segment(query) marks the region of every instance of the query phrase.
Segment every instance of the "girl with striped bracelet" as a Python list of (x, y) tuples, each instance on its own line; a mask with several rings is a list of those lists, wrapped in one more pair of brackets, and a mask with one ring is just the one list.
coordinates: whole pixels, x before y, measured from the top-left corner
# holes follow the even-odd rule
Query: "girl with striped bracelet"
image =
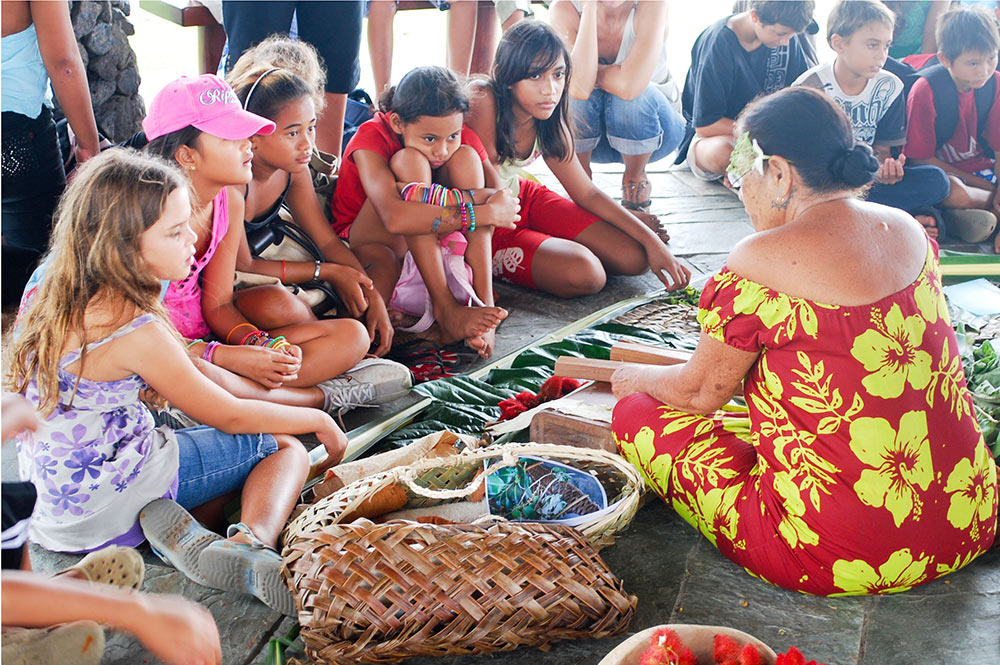
[[(494, 305), (492, 283), (492, 236), (494, 228), (512, 228), (518, 219), (518, 202), (508, 191), (485, 188), (484, 163), (489, 158), (475, 134), (462, 126), (469, 105), (463, 88), (453, 73), (442, 67), (420, 67), (409, 72), (380, 98), (380, 112), (360, 127), (344, 152), (332, 205), (334, 231), (349, 240), (353, 251), (374, 257), (368, 272), (385, 301), (391, 303), (401, 271), (405, 270), (404, 278), (420, 276), (444, 342), (462, 341), (485, 357), (492, 355), (495, 329), (508, 313)], [(449, 285), (449, 276), (461, 279), (466, 265), (471, 272), (471, 295), (458, 300)], [(463, 255), (465, 266), (446, 270), (445, 255)], [(448, 260), (449, 267), (459, 262)]]

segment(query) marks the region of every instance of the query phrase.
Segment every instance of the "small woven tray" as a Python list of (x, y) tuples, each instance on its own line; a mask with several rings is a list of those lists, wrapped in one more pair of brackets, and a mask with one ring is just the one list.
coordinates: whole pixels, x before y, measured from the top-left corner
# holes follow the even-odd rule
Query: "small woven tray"
[(692, 305), (671, 303), (663, 301), (654, 301), (635, 308), (613, 319), (612, 322), (641, 327), (659, 333), (700, 334), (700, 326), (697, 321), (698, 308)]
[(405, 508), (417, 508), (463, 500), (480, 489), (490, 471), (479, 473), (485, 459), (500, 458), (491, 462), (490, 469), (514, 465), (521, 456), (533, 456), (564, 463), (595, 475), (605, 488), (609, 506), (621, 501), (614, 510), (600, 514), (577, 528), (595, 544), (602, 545), (612, 542), (614, 535), (626, 527), (636, 513), (645, 486), (638, 469), (619, 456), (602, 450), (540, 443), (516, 443), (468, 450), (451, 457), (430, 459), (370, 476), (350, 484), (308, 507), (289, 523), (284, 534), (284, 542), (289, 543), (330, 525), (339, 523), (342, 515), (349, 514), (367, 499), (390, 485), (399, 484), (406, 488), (408, 500)]
[(404, 521), (376, 524), (362, 519), (350, 524), (330, 524), (306, 534), (285, 548), (283, 570), (295, 593), (307, 656), (317, 663), (339, 665), (394, 662), (408, 657), (476, 654), (528, 646), (543, 646), (559, 640), (608, 637), (624, 633), (635, 609), (636, 598), (625, 593), (621, 582), (610, 572), (589, 541), (577, 530), (560, 525), (500, 522), (484, 525), (435, 525)]

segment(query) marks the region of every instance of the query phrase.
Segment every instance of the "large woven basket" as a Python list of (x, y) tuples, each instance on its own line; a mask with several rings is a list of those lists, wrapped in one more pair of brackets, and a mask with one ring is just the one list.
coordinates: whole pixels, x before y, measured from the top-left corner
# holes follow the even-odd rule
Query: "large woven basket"
[[(451, 457), (430, 459), (369, 476), (346, 486), (311, 505), (290, 522), (285, 531), (283, 541), (290, 544), (312, 532), (342, 521), (341, 516), (348, 515), (367, 499), (390, 485), (399, 484), (406, 488), (408, 499), (407, 508), (416, 508), (463, 500), (480, 489), (487, 475), (497, 468), (514, 465), (521, 456), (532, 456), (564, 463), (595, 475), (605, 488), (609, 506), (618, 503), (614, 509), (603, 513), (577, 527), (586, 537), (599, 546), (610, 543), (614, 535), (626, 527), (636, 513), (645, 485), (640, 473), (625, 459), (602, 450), (540, 443), (517, 443), (468, 450)], [(492, 460), (486, 473), (481, 473), (484, 460)]]
[(437, 525), (397, 520), (378, 525), (363, 519), (347, 524), (328, 524), (305, 534), (285, 548), (283, 569), (295, 591), (307, 656), (317, 663), (345, 665), (363, 662), (386, 663), (417, 656), (465, 655), (547, 644), (565, 639), (610, 637), (626, 631), (637, 600), (625, 594), (621, 582), (607, 568), (590, 542), (578, 530), (560, 525), (502, 522), (483, 524)]

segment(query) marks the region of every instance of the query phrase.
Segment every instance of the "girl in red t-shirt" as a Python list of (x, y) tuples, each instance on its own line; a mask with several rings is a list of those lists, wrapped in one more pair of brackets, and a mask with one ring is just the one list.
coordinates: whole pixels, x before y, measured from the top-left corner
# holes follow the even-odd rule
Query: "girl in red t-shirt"
[[(414, 264), (429, 294), (430, 306), (445, 342), (463, 340), (486, 358), (492, 353), (495, 329), (508, 313), (494, 305), (491, 266), (493, 227), (512, 229), (518, 220), (518, 201), (506, 190), (485, 188), (484, 162), (489, 160), (476, 134), (462, 127), (468, 104), (463, 87), (453, 73), (442, 67), (420, 67), (409, 72), (380, 98), (380, 112), (361, 126), (345, 149), (332, 206), (335, 230), (350, 241), (351, 249), (366, 257), (365, 266), (385, 301), (390, 302), (401, 274)], [(464, 249), (464, 263), (472, 270), (471, 293), (459, 300), (448, 282), (463, 281), (446, 257), (460, 255)], [(411, 275), (404, 275), (404, 280), (412, 284)], [(407, 251), (412, 258), (404, 265)], [(421, 319), (429, 325), (429, 314)]]

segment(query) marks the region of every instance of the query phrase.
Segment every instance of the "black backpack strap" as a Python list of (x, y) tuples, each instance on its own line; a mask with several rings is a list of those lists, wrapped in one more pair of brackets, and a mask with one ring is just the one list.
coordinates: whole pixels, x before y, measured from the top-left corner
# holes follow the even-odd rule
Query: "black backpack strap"
[(925, 78), (931, 87), (936, 115), (935, 123), (936, 149), (940, 149), (954, 134), (958, 123), (958, 91), (950, 74), (944, 66), (939, 64), (919, 71), (919, 76)]
[(992, 75), (985, 85), (975, 91), (974, 95), (977, 112), (977, 139), (984, 151), (990, 158), (994, 158), (994, 147), (989, 145), (984, 135), (988, 118), (991, 111), (996, 94), (997, 86), (997, 77)]

